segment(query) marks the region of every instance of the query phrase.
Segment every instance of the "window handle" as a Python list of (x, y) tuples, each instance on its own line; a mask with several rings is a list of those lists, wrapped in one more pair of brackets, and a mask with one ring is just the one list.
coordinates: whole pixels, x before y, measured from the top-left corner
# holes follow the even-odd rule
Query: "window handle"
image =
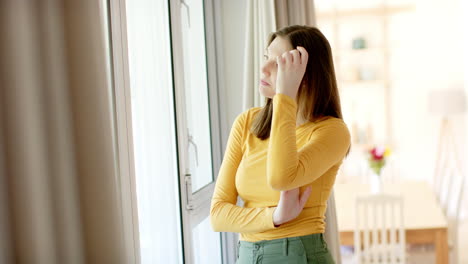
[(196, 144), (193, 139), (193, 137), (188, 131), (188, 140), (189, 144), (192, 144), (194, 148), (195, 152), (196, 167), (197, 165), (197, 168), (199, 163), (198, 160), (198, 148)]
[(188, 26), (190, 29), (190, 8), (188, 4), (184, 2), (186, 1), (182, 0), (181, 0), (181, 4), (185, 7), (187, 15)]

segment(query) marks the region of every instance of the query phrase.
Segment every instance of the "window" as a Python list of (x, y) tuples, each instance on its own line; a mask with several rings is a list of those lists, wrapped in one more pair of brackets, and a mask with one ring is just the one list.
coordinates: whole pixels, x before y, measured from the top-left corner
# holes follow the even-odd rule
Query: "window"
[(222, 236), (212, 231), (209, 222), (209, 207), (217, 173), (221, 162), (221, 147), (219, 125), (216, 64), (213, 15), (213, 2), (200, 0), (169, 1), (157, 0), (109, 0), (111, 12), (110, 16), (112, 36), (113, 73), (116, 104), (119, 150), (130, 153), (128, 159), (128, 176), (135, 181), (137, 211), (134, 224), (137, 229), (141, 263), (222, 263)]

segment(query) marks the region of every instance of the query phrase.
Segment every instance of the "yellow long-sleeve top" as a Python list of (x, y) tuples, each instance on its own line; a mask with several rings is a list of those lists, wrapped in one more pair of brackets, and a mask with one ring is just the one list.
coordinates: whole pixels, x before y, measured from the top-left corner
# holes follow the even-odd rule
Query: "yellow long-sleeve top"
[[(290, 96), (278, 94), (273, 97), (273, 116), (270, 137), (266, 140), (261, 140), (249, 131), (255, 115), (259, 112), (260, 108), (252, 108), (239, 115), (233, 124), (211, 202), (210, 219), (213, 230), (217, 232), (235, 232), (240, 233), (240, 240), (253, 242), (257, 241), (308, 235), (325, 231), (324, 217), (327, 203), (337, 172), (350, 145), (350, 135), (347, 127), (342, 119), (332, 117), (323, 118), (316, 122), (309, 122), (296, 127), (297, 104)], [(280, 191), (300, 187), (301, 194), (307, 186), (312, 186), (312, 192), (303, 210), (297, 218), (278, 227), (274, 226), (272, 218), (274, 209), (278, 204), (280, 196)], [(244, 200), (244, 208), (236, 205), (238, 195)]]

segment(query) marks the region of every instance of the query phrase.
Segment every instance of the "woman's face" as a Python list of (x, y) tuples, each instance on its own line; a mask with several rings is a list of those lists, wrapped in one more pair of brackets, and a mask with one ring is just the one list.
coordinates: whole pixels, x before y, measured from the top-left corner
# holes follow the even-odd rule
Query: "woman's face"
[(281, 37), (276, 37), (271, 43), (267, 49), (264, 62), (262, 68), (261, 67), (262, 77), (259, 86), (259, 90), (262, 95), (268, 98), (272, 98), (276, 93), (276, 85), (277, 65), (276, 58), (284, 53), (293, 49), (292, 45), (291, 45), (289, 40)]

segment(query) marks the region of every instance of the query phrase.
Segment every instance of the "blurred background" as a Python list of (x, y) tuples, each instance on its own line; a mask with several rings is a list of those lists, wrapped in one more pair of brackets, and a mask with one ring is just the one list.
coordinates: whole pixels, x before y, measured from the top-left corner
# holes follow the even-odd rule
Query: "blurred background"
[[(327, 215), (328, 234), (338, 242), (329, 244), (338, 263), (358, 263), (352, 237), (356, 213), (345, 201), (355, 201), (355, 196), (379, 190), (398, 192), (405, 204), (405, 222), (400, 226), (408, 233), (404, 250), (406, 263), (468, 263), (468, 206), (468, 196), (466, 176), (468, 127), (466, 96), (468, 89), (468, 2), (461, 0), (400, 0), (396, 1), (346, 0), (250, 0), (60, 0), (24, 1), (2, 0), (0, 4), (0, 263), (236, 263), (238, 234), (212, 232), (209, 220), (210, 200), (231, 126), (237, 116), (248, 108), (262, 105), (264, 101), (257, 90), (268, 33), (287, 25), (302, 24), (318, 27), (331, 43), (344, 117), (352, 136), (352, 149), (337, 175), (335, 193), (336, 203), (328, 207), (337, 215)], [(372, 169), (372, 148), (387, 150), (378, 177)]]

